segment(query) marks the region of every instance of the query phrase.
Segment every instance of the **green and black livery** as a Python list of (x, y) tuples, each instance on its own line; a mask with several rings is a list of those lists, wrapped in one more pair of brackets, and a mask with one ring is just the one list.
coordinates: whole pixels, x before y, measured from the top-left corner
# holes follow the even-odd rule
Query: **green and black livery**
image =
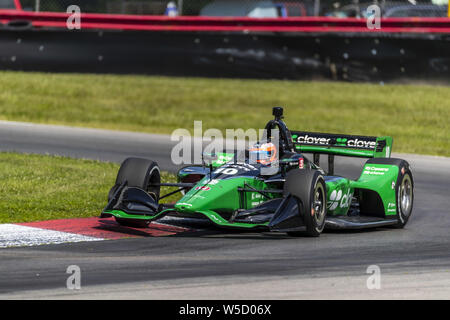
[[(129, 158), (122, 163), (116, 181), (108, 196), (108, 203), (102, 213), (102, 217), (114, 216), (120, 224), (132, 226), (144, 226), (167, 215), (197, 216), (206, 218), (219, 227), (260, 231), (280, 231), (295, 235), (319, 236), (324, 229), (355, 229), (390, 226), (403, 228), (411, 215), (413, 204), (413, 177), (409, 165), (405, 160), (390, 158), (393, 141), (391, 137), (373, 137), (294, 131), (289, 130), (283, 120), (283, 109), (278, 107), (273, 109), (275, 119), (268, 122), (266, 126), (267, 137), (271, 137), (271, 130), (279, 129), (279, 158), (276, 170), (269, 175), (262, 174), (263, 163), (251, 163), (247, 152), (243, 158), (234, 152), (225, 152), (210, 156), (208, 164), (184, 167), (177, 173), (178, 181), (173, 183), (161, 183), (159, 167), (156, 162), (147, 159)], [(364, 165), (359, 179), (353, 180), (334, 174), (334, 156), (369, 158)], [(160, 195), (161, 186), (179, 187), (175, 192), (183, 192), (183, 197), (173, 205), (160, 204), (159, 201), (169, 195)], [(328, 171), (319, 167), (320, 155), (328, 155)], [(312, 159), (306, 158), (305, 153), (312, 154)]]

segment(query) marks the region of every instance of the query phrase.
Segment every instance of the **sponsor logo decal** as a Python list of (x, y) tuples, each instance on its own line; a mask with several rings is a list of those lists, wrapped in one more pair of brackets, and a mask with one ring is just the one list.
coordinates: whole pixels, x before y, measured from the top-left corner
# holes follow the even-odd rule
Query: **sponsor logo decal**
[(307, 135), (301, 135), (296, 138), (296, 142), (300, 144), (326, 145), (331, 145), (335, 144), (341, 146), (353, 147), (362, 148), (367, 148), (374, 149), (376, 146), (376, 141), (370, 141), (357, 138), (352, 139), (342, 138), (336, 138), (336, 139), (321, 137)]
[(372, 149), (376, 147), (376, 142), (374, 141), (367, 141), (356, 139), (352, 140), (348, 140), (347, 142), (347, 145), (353, 147), (357, 147), (372, 148)]
[(258, 193), (252, 193), (251, 196), (251, 200), (258, 199), (262, 198), (262, 195)]
[(312, 137), (308, 135), (303, 135), (305, 136), (300, 136), (297, 138), (297, 142), (299, 143), (306, 144), (313, 144), (328, 145), (331, 139), (329, 139), (321, 137)]
[(258, 193), (251, 193), (251, 204), (252, 206), (256, 206), (262, 203), (263, 202), (264, 202), (262, 195)]
[(234, 154), (225, 155), (221, 154), (223, 155), (219, 155), (219, 156), (215, 163), (219, 165), (224, 164), (230, 161), (234, 158)]
[(394, 203), (388, 203), (388, 210), (386, 211), (391, 212), (396, 212), (396, 204)]
[(298, 165), (299, 169), (304, 169), (304, 159), (302, 158), (300, 158), (298, 162)]
[(388, 169), (390, 168), (383, 168), (367, 166), (364, 169), (363, 174), (370, 175), (383, 175), (390, 170)]
[(352, 194), (349, 188), (347, 192), (348, 193), (344, 194), (343, 194), (342, 190), (337, 191), (333, 190), (330, 196), (328, 204), (328, 209), (331, 210), (335, 210), (339, 207), (340, 208), (345, 208), (349, 207), (352, 198)]
[(207, 186), (199, 186), (194, 189), (197, 190), (209, 191), (211, 188)]

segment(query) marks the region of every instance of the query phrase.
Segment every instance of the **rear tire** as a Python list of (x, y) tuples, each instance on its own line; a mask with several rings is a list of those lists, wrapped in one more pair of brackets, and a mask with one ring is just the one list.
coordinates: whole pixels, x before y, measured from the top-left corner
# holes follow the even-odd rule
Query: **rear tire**
[(414, 193), (413, 189), (414, 187), (413, 181), (412, 174), (409, 169), (405, 169), (403, 166), (399, 173), (399, 178), (396, 187), (397, 211), (397, 216), (398, 222), (396, 226), (398, 228), (404, 228), (408, 221), (411, 215), (413, 207)]
[[(302, 209), (304, 223), (306, 227), (306, 235), (313, 237), (319, 237), (325, 226), (326, 210), (327, 206), (326, 201), (326, 185), (323, 177), (320, 172), (316, 170), (298, 169), (289, 172), (286, 179), (285, 187), (284, 187), (287, 192), (298, 198)], [(300, 236), (305, 234), (304, 232), (288, 232), (288, 235), (295, 236)]]
[(411, 215), (413, 207), (414, 195), (414, 185), (412, 173), (408, 162), (402, 159), (390, 158), (371, 158), (366, 163), (374, 164), (393, 165), (398, 166), (399, 172), (395, 187), (396, 201), (397, 218), (398, 222), (394, 227), (399, 228), (403, 228), (408, 221)]

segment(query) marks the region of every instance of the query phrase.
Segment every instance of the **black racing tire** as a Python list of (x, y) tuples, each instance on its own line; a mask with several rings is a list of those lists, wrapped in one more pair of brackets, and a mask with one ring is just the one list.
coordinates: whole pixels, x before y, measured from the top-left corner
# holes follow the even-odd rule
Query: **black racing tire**
[(396, 189), (397, 215), (398, 223), (394, 226), (397, 228), (404, 228), (408, 221), (411, 215), (413, 207), (414, 197), (414, 186), (412, 174), (410, 170), (404, 167), (399, 168), (399, 177), (396, 184)]
[[(319, 170), (297, 169), (290, 171), (287, 175), (284, 187), (285, 193), (288, 193), (296, 197), (299, 201), (299, 205), (303, 214), (302, 215), (306, 228), (306, 235), (312, 237), (319, 237), (325, 227), (325, 223), (327, 208), (327, 196), (325, 180)], [(304, 232), (294, 231), (296, 232), (288, 232), (288, 235), (295, 236), (301, 236), (305, 235)]]
[(110, 190), (108, 196), (108, 201), (110, 201), (116, 190), (122, 183), (126, 181), (128, 187), (136, 187), (144, 190), (154, 197), (157, 202), (159, 200), (160, 192), (160, 186), (149, 186), (152, 184), (159, 184), (161, 181), (161, 175), (159, 167), (157, 163), (148, 159), (136, 158), (128, 158), (122, 163), (118, 172), (115, 184)]
[(116, 192), (119, 186), (120, 185), (116, 185), (116, 184), (109, 190), (108, 197), (108, 203), (109, 203)]
[[(127, 158), (121, 165), (117, 176), (115, 185), (110, 190), (108, 196), (108, 202), (109, 202), (121, 184), (126, 181), (128, 187), (136, 187), (146, 191), (158, 201), (160, 194), (160, 186), (151, 186), (151, 184), (159, 184), (161, 181), (161, 175), (159, 167), (157, 163), (148, 159), (134, 158)], [(117, 218), (117, 216), (115, 219), (119, 225), (128, 227), (139, 228), (145, 228), (149, 226), (150, 221), (146, 220)]]

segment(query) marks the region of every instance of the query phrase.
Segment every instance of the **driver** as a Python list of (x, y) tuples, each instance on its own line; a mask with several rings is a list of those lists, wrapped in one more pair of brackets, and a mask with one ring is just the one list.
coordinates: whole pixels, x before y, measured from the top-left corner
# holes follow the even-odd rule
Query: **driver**
[(255, 161), (260, 164), (269, 165), (276, 160), (277, 160), (277, 149), (274, 143), (268, 142), (266, 143), (261, 143), (263, 144), (258, 143), (253, 146), (249, 151), (250, 160)]

